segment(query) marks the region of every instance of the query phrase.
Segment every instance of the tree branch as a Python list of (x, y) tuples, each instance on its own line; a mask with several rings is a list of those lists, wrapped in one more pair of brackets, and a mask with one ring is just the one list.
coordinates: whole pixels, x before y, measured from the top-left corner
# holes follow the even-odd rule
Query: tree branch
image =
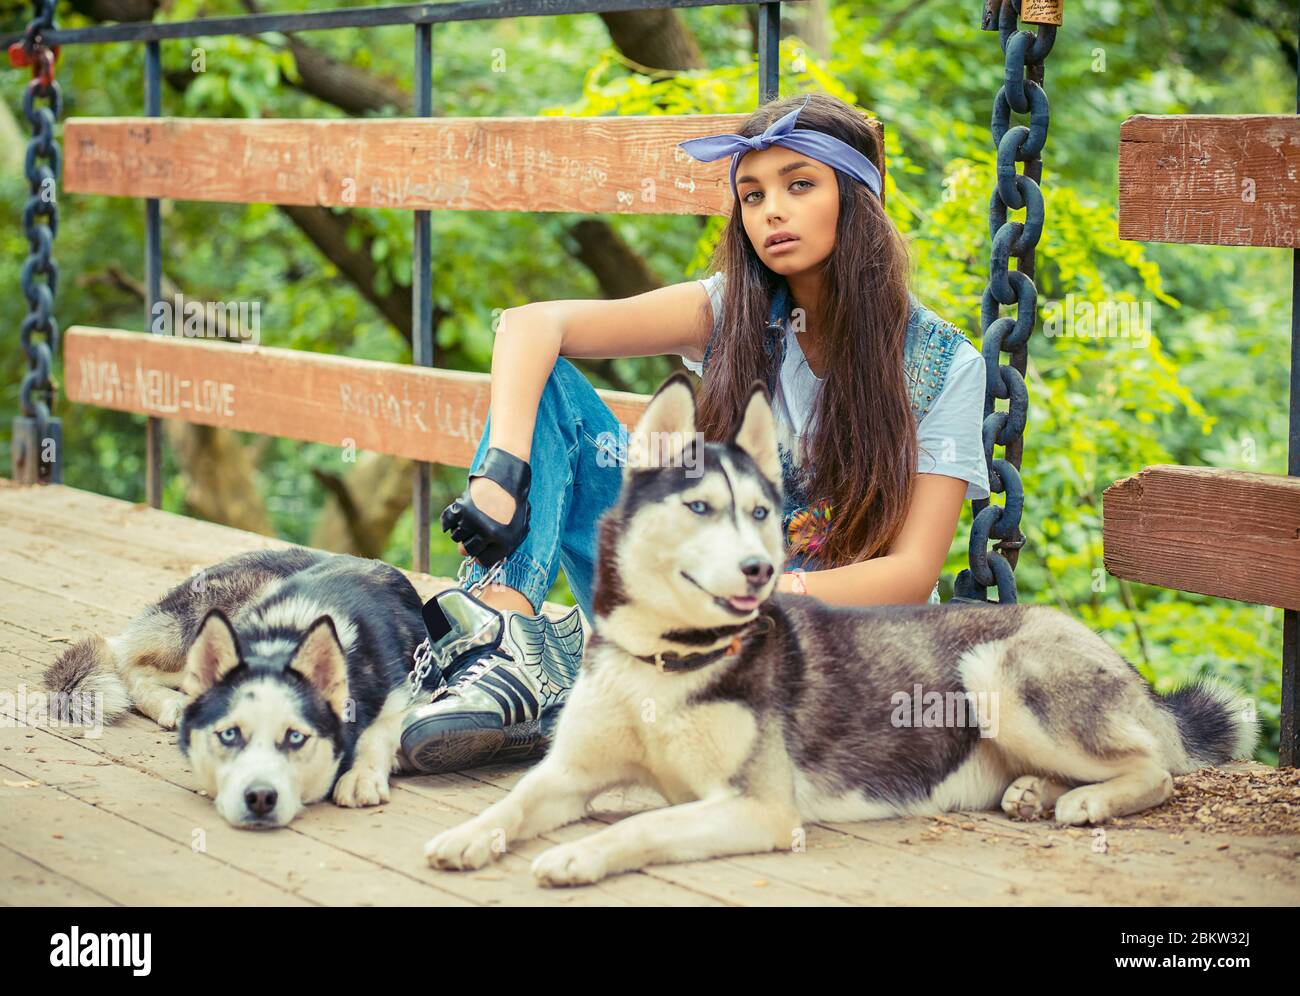
[(685, 25), (674, 9), (606, 13), (600, 15), (615, 45), (623, 54), (645, 66), (657, 69), (676, 71), (704, 68), (703, 56), (693, 35)]
[[(379, 294), (373, 285), (379, 268), (371, 256), (370, 246), (373, 238), (368, 232), (363, 239), (361, 247), (354, 251), (348, 247), (346, 237), (349, 226), (360, 224), (355, 217), (335, 214), (327, 208), (280, 204), (280, 209), (318, 249), (394, 327), (410, 343), (413, 331), (410, 289), (395, 286), (386, 294)], [(439, 324), (450, 313), (434, 304), (432, 328), (436, 330)]]
[(131, 22), (152, 20), (154, 14), (162, 5), (161, 0), (71, 0), (71, 5), (77, 12), (94, 19), (104, 21)]
[[(382, 78), (371, 72), (337, 60), (292, 34), (287, 34), (288, 46), (294, 57), (300, 80), (291, 80), (281, 74), (285, 82), (320, 100), (356, 116), (381, 112), (393, 107), (401, 117), (412, 114), (411, 94), (394, 81)], [(244, 8), (252, 14), (264, 12), (256, 0), (242, 0)]]

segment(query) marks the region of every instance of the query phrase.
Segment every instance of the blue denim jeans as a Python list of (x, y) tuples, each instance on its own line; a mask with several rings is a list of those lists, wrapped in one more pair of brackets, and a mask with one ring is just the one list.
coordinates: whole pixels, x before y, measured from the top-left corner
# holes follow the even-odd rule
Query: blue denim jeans
[[(567, 358), (559, 357), (541, 395), (531, 447), (530, 520), (523, 542), (504, 560), (498, 582), (522, 593), (538, 612), (562, 565), (576, 601), (589, 622), (592, 618), (592, 597), (598, 518), (615, 502), (621, 489), (627, 432), (590, 383)], [(489, 447), (490, 415), (469, 471), (478, 471)], [(461, 586), (466, 587), (485, 576), (485, 569), (474, 559)], [(801, 556), (789, 560), (784, 569), (815, 568), (815, 564)]]

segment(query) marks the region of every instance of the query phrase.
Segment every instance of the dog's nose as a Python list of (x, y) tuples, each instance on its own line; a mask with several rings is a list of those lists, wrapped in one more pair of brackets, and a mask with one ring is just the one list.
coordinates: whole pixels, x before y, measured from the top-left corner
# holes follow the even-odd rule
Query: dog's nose
[(247, 788), (244, 796), (246, 805), (251, 812), (258, 816), (265, 816), (275, 808), (277, 800), (277, 790), (271, 786), (263, 784), (258, 784)]
[(771, 563), (761, 558), (753, 557), (741, 562), (740, 569), (745, 575), (750, 585), (755, 587), (759, 587), (766, 583), (772, 577), (773, 567)]

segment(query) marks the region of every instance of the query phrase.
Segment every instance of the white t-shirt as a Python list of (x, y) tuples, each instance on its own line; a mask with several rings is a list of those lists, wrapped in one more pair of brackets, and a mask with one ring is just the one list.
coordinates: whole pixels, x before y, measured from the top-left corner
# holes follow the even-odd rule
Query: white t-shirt
[[(979, 351), (963, 336), (955, 353), (941, 391), (918, 426), (918, 473), (939, 474), (968, 481), (965, 500), (989, 498), (990, 490), (982, 443), (982, 429), (985, 383), (984, 360)], [(796, 466), (802, 465), (802, 444), (818, 391), (824, 381), (812, 374), (794, 331), (787, 328), (785, 356), (772, 405), (780, 444), (789, 450)], [(709, 295), (716, 329), (722, 318), (722, 273), (700, 281)], [(682, 357), (684, 365), (698, 375), (702, 375), (703, 363)]]

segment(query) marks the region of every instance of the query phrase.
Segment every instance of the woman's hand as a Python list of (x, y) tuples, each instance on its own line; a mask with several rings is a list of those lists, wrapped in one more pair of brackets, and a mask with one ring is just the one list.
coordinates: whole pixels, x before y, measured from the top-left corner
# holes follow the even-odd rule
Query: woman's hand
[(442, 512), (440, 522), (442, 530), (449, 533), (463, 555), (474, 557), (486, 568), (490, 568), (517, 548), (527, 533), (530, 509), (527, 500), (531, 482), (531, 470), (527, 461), (499, 448), (489, 448), (480, 470), (472, 476), (464, 492)]
[[(507, 524), (513, 516), (517, 504), (514, 498), (503, 487), (492, 480), (484, 477), (476, 477), (470, 483), (468, 491), (478, 509), (497, 522)], [(469, 555), (463, 543), (459, 543), (458, 548), (463, 557)]]

